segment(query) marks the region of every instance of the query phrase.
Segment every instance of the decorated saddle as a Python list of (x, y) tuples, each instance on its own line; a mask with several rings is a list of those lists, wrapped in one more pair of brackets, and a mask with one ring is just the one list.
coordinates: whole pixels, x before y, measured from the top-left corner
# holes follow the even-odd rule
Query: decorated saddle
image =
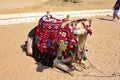
[[(72, 31), (73, 27), (68, 24), (63, 28), (61, 26), (63, 22), (64, 21), (55, 18), (51, 16), (50, 18), (45, 17), (47, 18), (46, 20), (42, 19), (44, 18), (43, 16), (39, 21), (38, 25), (36, 29), (35, 36), (34, 35), (35, 40), (33, 46), (33, 48), (37, 48), (39, 52), (40, 56), (41, 55), (44, 53), (45, 53), (52, 56), (56, 56), (58, 51), (58, 49), (59, 49), (61, 53), (60, 54), (58, 57), (59, 60), (66, 59), (73, 55), (75, 52), (76, 54), (77, 45), (77, 41), (73, 34), (72, 33), (73, 29)], [(44, 58), (45, 59), (46, 59), (45, 62), (47, 60), (46, 58), (48, 58), (51, 56)], [(52, 60), (51, 62), (53, 62), (53, 57)], [(44, 62), (43, 60), (42, 62), (44, 63)], [(49, 64), (48, 62), (47, 64)]]

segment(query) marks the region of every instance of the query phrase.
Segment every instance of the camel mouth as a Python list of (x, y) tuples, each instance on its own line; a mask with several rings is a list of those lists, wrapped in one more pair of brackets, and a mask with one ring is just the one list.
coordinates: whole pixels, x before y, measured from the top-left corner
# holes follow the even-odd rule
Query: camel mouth
[(80, 34), (74, 34), (74, 33), (72, 34), (76, 37), (80, 36)]
[(78, 36), (83, 34), (87, 31), (84, 29), (80, 30), (74, 30), (73, 33), (74, 35)]

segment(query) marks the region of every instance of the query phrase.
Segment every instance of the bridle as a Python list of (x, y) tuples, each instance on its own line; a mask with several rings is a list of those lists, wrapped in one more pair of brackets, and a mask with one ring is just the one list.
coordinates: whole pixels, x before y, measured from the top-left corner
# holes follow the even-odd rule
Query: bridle
[[(67, 25), (69, 24), (70, 25), (73, 27), (74, 30), (76, 26), (77, 24), (77, 23), (81, 22), (81, 23), (86, 31), (88, 33), (86, 34), (92, 35), (91, 26), (92, 20), (90, 18), (89, 20), (85, 19), (76, 19), (78, 20), (67, 21), (63, 23), (62, 22), (61, 28), (63, 28)], [(87, 26), (85, 23), (85, 21), (88, 21), (89, 23)], [(75, 33), (74, 35), (76, 36)]]
[[(91, 27), (91, 20), (83, 19), (77, 19), (79, 20), (68, 21), (63, 23), (61, 27), (63, 28), (67, 25), (71, 25), (73, 28), (74, 29), (75, 29), (77, 24), (80, 22), (82, 25), (84, 30), (85, 28), (86, 32), (85, 34), (88, 35), (88, 34), (91, 35), (92, 34)], [(80, 61), (77, 63), (81, 64), (81, 60), (83, 59), (84, 61), (86, 59), (85, 54), (85, 50), (83, 49), (84, 50), (79, 51), (81, 50), (77, 50), (76, 54), (75, 52), (76, 57), (76, 61)], [(75, 35), (73, 32), (72, 34), (77, 38), (79, 36), (81, 35)], [(85, 21), (88, 21), (88, 24), (86, 25)], [(80, 58), (78, 56), (78, 52), (80, 55), (79, 54)], [(77, 39), (77, 41), (78, 41), (78, 40)]]

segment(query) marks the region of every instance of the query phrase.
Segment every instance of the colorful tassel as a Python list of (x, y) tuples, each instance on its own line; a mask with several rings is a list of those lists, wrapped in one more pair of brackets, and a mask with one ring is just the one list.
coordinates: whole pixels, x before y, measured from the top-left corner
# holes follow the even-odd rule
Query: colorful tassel
[(65, 42), (61, 40), (59, 44), (59, 47), (60, 51), (65, 51), (67, 47), (67, 45), (63, 43)]
[(35, 41), (36, 43), (38, 40), (38, 36), (36, 36)]
[(83, 60), (86, 61), (87, 59), (86, 55), (85, 57), (84, 55)]
[(50, 42), (51, 42), (49, 38), (48, 43), (48, 47), (50, 47), (51, 46)]

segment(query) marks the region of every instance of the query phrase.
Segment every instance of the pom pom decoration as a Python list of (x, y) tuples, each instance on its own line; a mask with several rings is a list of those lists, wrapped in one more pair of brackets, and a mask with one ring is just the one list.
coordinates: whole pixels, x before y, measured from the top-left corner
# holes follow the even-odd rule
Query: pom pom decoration
[(82, 58), (81, 63), (85, 64), (85, 62)]
[(88, 52), (88, 49), (84, 50), (87, 52)]
[(69, 51), (70, 55), (73, 55), (74, 54), (71, 50)]
[(85, 57), (84, 55), (83, 60), (86, 61), (87, 59), (86, 55)]
[(67, 45), (63, 43), (65, 42), (62, 40), (60, 40), (59, 47), (60, 51), (65, 51), (67, 47)]

